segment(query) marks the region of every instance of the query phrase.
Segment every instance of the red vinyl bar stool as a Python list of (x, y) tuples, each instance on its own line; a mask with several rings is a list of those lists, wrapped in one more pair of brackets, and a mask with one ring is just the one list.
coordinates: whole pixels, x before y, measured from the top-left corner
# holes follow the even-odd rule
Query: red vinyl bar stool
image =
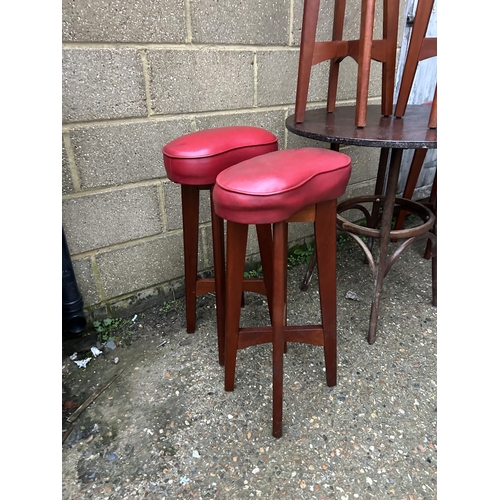
[[(226, 316), (225, 391), (234, 391), (237, 350), (259, 344), (273, 343), (273, 436), (279, 438), (282, 434), (283, 393), (283, 355), (287, 342), (301, 342), (324, 347), (327, 385), (332, 387), (337, 381), (336, 308), (336, 213), (337, 198), (344, 194), (351, 172), (351, 159), (345, 154), (320, 148), (302, 148), (277, 151), (242, 162), (225, 170), (218, 175), (213, 192), (213, 202), (217, 215), (227, 220), (227, 279)], [(314, 221), (317, 253), (321, 316), (322, 325), (286, 326), (287, 284), (288, 223), (295, 221)], [(240, 328), (241, 304), (239, 298), (243, 289), (243, 277), (248, 229), (249, 224), (273, 224), (272, 265), (272, 280), (265, 278), (272, 326)], [(270, 271), (263, 267), (264, 275)]]
[[(230, 126), (203, 130), (184, 135), (170, 142), (163, 147), (163, 156), (167, 177), (172, 181), (181, 185), (185, 279), (186, 315), (187, 333), (193, 333), (196, 328), (196, 297), (209, 292), (215, 292), (218, 336), (219, 364), (224, 365), (224, 309), (225, 299), (224, 226), (222, 219), (215, 214), (212, 201), (212, 191), (217, 175), (225, 169), (240, 162), (278, 149), (278, 139), (273, 133), (258, 127), (246, 126)], [(199, 194), (200, 190), (210, 190), (214, 269), (214, 278), (199, 278), (197, 274), (199, 217)], [(258, 228), (259, 244), (266, 238), (270, 246), (270, 228), (267, 236), (263, 233), (266, 228)], [(248, 289), (256, 288), (257, 292), (264, 293), (263, 284), (260, 289), (256, 280), (249, 280)]]

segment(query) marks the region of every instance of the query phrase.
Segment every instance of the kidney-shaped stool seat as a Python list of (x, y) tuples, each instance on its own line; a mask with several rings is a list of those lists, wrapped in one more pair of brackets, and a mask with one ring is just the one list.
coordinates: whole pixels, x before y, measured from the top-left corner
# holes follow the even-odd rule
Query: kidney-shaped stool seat
[[(227, 271), (226, 284), (228, 291), (226, 303), (225, 388), (228, 392), (234, 390), (237, 350), (270, 341), (273, 345), (273, 436), (280, 437), (282, 433), (283, 377), (283, 355), (286, 342), (302, 342), (324, 347), (327, 384), (331, 386), (336, 384), (337, 375), (336, 344), (336, 214), (337, 198), (344, 194), (351, 172), (351, 159), (343, 153), (320, 148), (302, 148), (272, 152), (240, 163), (225, 170), (218, 175), (213, 192), (213, 201), (216, 214), (227, 220)], [(321, 317), (322, 325), (290, 326), (286, 325), (286, 277), (288, 242), (288, 221), (314, 221), (317, 254)], [(272, 278), (264, 281), (272, 284), (266, 295), (271, 298), (269, 302), (272, 326), (240, 328), (240, 304), (238, 297), (241, 292), (248, 230), (248, 224), (268, 224), (273, 223)]]
[(164, 164), (168, 179), (181, 185), (185, 279), (186, 313), (187, 333), (193, 333), (196, 328), (196, 298), (202, 294), (215, 291), (216, 299), (217, 323), (219, 342), (219, 363), (223, 365), (224, 353), (224, 236), (223, 222), (215, 213), (211, 205), (211, 216), (214, 271), (214, 278), (198, 278), (198, 267), (199, 194), (200, 190), (210, 190), (210, 197), (217, 175), (225, 169), (240, 162), (278, 149), (278, 139), (274, 134), (262, 128), (250, 126), (231, 126), (203, 130), (187, 134), (173, 140), (163, 147)]

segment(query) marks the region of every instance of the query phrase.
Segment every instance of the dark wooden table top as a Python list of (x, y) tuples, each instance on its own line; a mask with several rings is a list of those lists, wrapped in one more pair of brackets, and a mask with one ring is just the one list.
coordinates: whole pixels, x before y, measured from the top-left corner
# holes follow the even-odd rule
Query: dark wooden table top
[(430, 109), (430, 105), (409, 105), (403, 117), (398, 119), (393, 116), (385, 117), (381, 115), (381, 106), (377, 105), (368, 105), (366, 126), (362, 128), (355, 127), (355, 106), (336, 106), (334, 113), (327, 113), (325, 107), (306, 111), (304, 122), (299, 124), (294, 123), (294, 114), (290, 115), (286, 121), (286, 127), (292, 133), (315, 140), (338, 144), (372, 147), (382, 147), (408, 149), (437, 149), (437, 129), (429, 129), (428, 124)]

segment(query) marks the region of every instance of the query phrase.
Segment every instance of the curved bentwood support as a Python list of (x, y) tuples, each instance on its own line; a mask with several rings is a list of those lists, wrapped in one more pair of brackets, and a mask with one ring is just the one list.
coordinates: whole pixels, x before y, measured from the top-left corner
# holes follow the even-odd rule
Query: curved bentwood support
[[(384, 204), (386, 200), (386, 196), (365, 196), (350, 199), (338, 205), (338, 212), (337, 219), (338, 229), (349, 235), (355, 240), (365, 253), (368, 263), (374, 276), (376, 272), (376, 266), (373, 258), (371, 245), (367, 245), (361, 236), (366, 237), (370, 243), (372, 239), (381, 237), (381, 230), (378, 228), (366, 227), (359, 224), (352, 223), (339, 214), (349, 210), (358, 210), (362, 212), (365, 220), (369, 220), (370, 212), (360, 203), (379, 203)], [(402, 198), (395, 198), (395, 211), (399, 207), (406, 210), (420, 218), (421, 223), (410, 228), (398, 230), (390, 230), (390, 240), (396, 240), (405, 239), (406, 241), (402, 243), (387, 261), (386, 276), (398, 257), (414, 242), (422, 238), (435, 240), (435, 235), (431, 233), (436, 221), (436, 217), (429, 208), (419, 203)]]
[[(332, 149), (337, 149), (340, 144), (381, 148), (379, 167), (374, 195), (352, 198), (339, 203), (337, 221), (338, 229), (344, 231), (352, 237), (364, 252), (374, 278), (374, 286), (368, 336), (368, 342), (372, 345), (375, 341), (383, 283), (384, 279), (398, 258), (416, 241), (423, 239), (429, 240), (432, 274), (432, 304), (437, 306), (437, 242), (435, 233), (436, 215), (423, 204), (404, 198), (395, 197), (403, 152), (407, 149), (437, 149), (437, 130), (428, 128), (429, 106), (412, 105), (407, 108), (405, 116), (401, 118), (380, 116), (379, 106), (369, 105), (366, 126), (361, 129), (354, 125), (355, 106), (337, 107), (335, 113), (327, 113), (325, 108), (306, 111), (304, 122), (294, 123), (294, 115), (289, 116), (286, 122), (287, 129), (291, 132), (304, 137), (330, 143)], [(397, 230), (393, 229), (393, 217), (403, 210), (418, 217), (419, 223), (412, 227)], [(350, 210), (361, 211), (367, 226), (350, 222), (343, 216)], [(307, 289), (315, 263), (313, 259), (302, 284), (302, 290)], [(389, 245), (392, 240), (402, 242), (390, 256)], [(373, 257), (372, 246), (375, 239), (379, 242), (378, 258)], [(371, 211), (365, 205), (371, 205)], [(363, 238), (369, 239), (366, 244)]]

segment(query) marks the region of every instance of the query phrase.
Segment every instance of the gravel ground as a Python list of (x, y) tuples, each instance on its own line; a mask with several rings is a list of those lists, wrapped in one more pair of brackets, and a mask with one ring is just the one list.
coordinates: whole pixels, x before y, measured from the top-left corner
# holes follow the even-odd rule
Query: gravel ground
[[(271, 347), (263, 344), (238, 352), (235, 391), (225, 393), (223, 370), (217, 361), (216, 328), (213, 294), (198, 298), (198, 317), (196, 334), (185, 334), (183, 300), (162, 307), (154, 306), (133, 318), (127, 318), (114, 333), (118, 346), (113, 350), (106, 349), (81, 369), (70, 357), (67, 345), (62, 360), (63, 406), (63, 433), (70, 425), (65, 418), (116, 374), (117, 378), (80, 414), (62, 447), (62, 499), (168, 499), (175, 498), (222, 499), (254, 498), (317, 499), (382, 499), (429, 500), (437, 498), (436, 386), (437, 342), (437, 310), (431, 304), (431, 263), (423, 258), (424, 242), (418, 243), (402, 255), (385, 280), (377, 340), (372, 346), (366, 342), (373, 280), (359, 248), (345, 241), (338, 251), (338, 386), (326, 387), (322, 347), (290, 343), (285, 359), (283, 438), (271, 437), (272, 391)], [(306, 267), (302, 264), (289, 269), (289, 324), (319, 323), (316, 272), (307, 292), (299, 291)], [(264, 297), (248, 293), (242, 319), (244, 325), (267, 323), (268, 314)], [(80, 351), (77, 359), (89, 358), (89, 352)]]

